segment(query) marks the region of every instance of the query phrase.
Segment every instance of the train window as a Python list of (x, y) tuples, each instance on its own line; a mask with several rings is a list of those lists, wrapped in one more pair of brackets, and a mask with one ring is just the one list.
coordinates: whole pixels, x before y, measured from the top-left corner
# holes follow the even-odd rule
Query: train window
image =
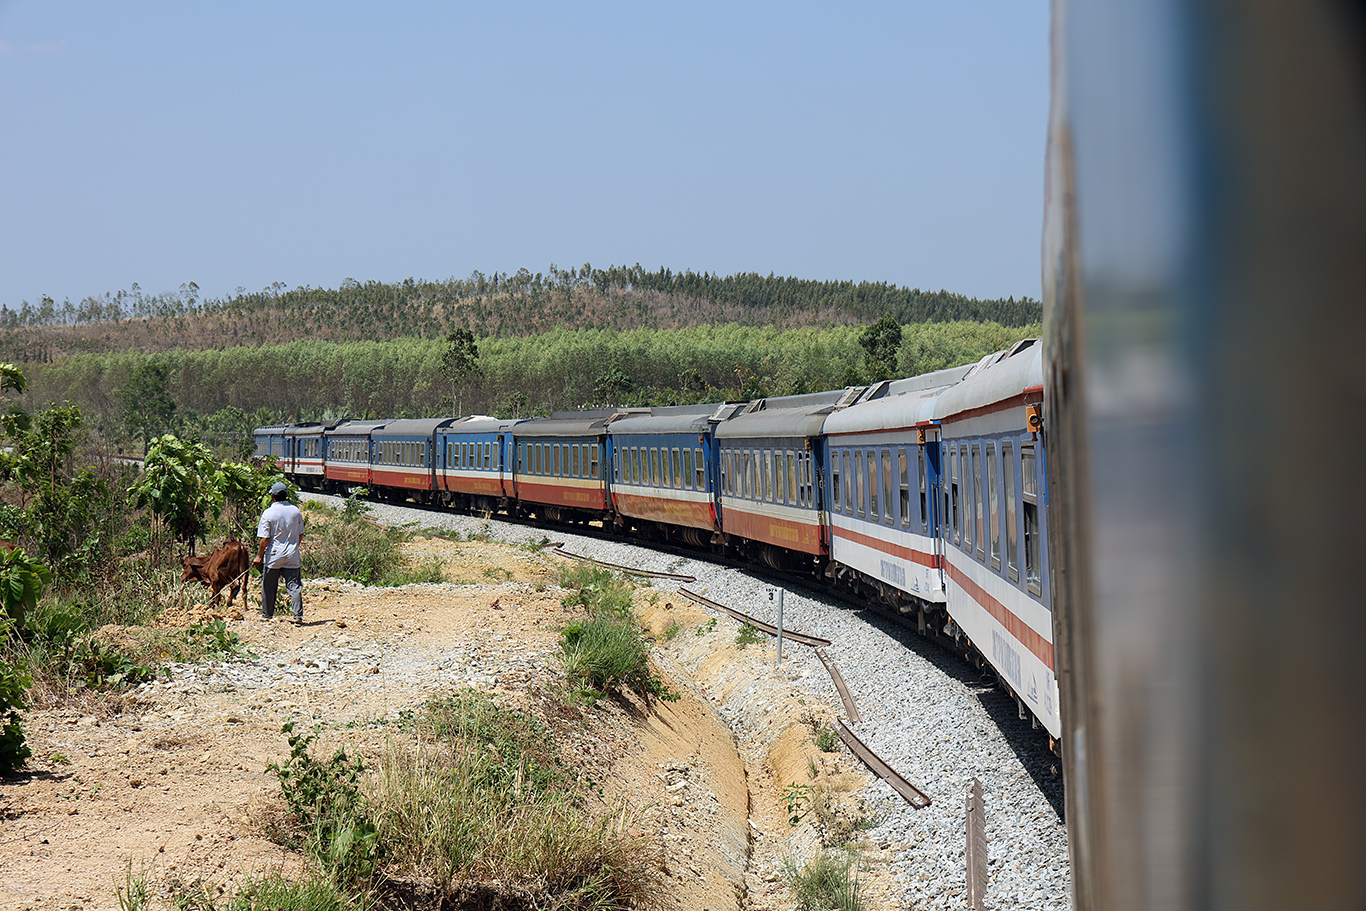
[(1022, 475), (1025, 577), (1029, 590), (1037, 594), (1041, 593), (1041, 582), (1039, 560), (1039, 523), (1036, 462), (1033, 445), (1022, 445), (1020, 452)]
[(753, 481), (754, 473), (754, 465), (753, 452), (749, 450), (744, 450), (742, 455), (743, 467), (741, 474), (741, 491), (740, 496), (747, 498), (752, 498), (755, 489)]
[(843, 512), (842, 491), (841, 481), (842, 475), (840, 466), (841, 462), (841, 453), (834, 449), (831, 453), (831, 493), (832, 505), (835, 512)]
[(683, 478), (680, 449), (674, 448), (672, 452), (671, 468), (672, 472), (672, 483), (675, 488), (681, 488), (683, 485)]
[(917, 450), (919, 497), (919, 512), (922, 531), (928, 532), (928, 498), (927, 491), (928, 481), (926, 467), (925, 450), (922, 448)]
[[(900, 525), (904, 528), (909, 527), (910, 519), (909, 472), (908, 457), (905, 449), (899, 449), (897, 453), (899, 476), (899, 493)], [(921, 494), (922, 514), (924, 493), (922, 482)]]
[(733, 476), (731, 462), (731, 452), (728, 450), (722, 450), (720, 460), (720, 491), (723, 496), (731, 496), (733, 492), (730, 487)]
[(581, 466), (580, 455), (581, 457), (580, 447), (577, 443), (572, 446), (572, 468), (571, 475), (579, 478)]
[(705, 463), (702, 449), (698, 448), (693, 450), (694, 457), (693, 462), (693, 467), (694, 489), (701, 490), (706, 490), (706, 482)]
[(589, 447), (590, 467), (590, 477), (593, 479), (599, 479), (599, 444), (595, 443)]
[(787, 503), (795, 505), (797, 502), (797, 496), (796, 465), (795, 454), (790, 450), (786, 456), (786, 472), (787, 494)]
[(629, 451), (631, 456), (630, 479), (631, 483), (635, 485), (640, 485), (640, 460), (638, 447), (634, 447)]
[(642, 468), (646, 475), (644, 482), (650, 486), (657, 486), (659, 474), (659, 461), (657, 448), (649, 448), (643, 457), (646, 461)]
[(978, 559), (984, 559), (986, 546), (984, 538), (984, 502), (982, 482), (981, 453), (981, 446), (974, 444), (971, 448), (971, 478), (973, 509), (973, 538)]
[(960, 520), (960, 450), (955, 445), (950, 454), (951, 478), (951, 506), (950, 513), (953, 532), (953, 543), (958, 544), (962, 542), (962, 524)]
[(1014, 480), (1015, 466), (1014, 452), (1011, 443), (1004, 443), (1003, 448), (1003, 473), (1006, 529), (1005, 546), (1007, 575), (1011, 581), (1018, 581), (1018, 539), (1016, 525), (1016, 515), (1017, 511)]
[(884, 512), (884, 521), (889, 525), (894, 523), (893, 493), (895, 482), (892, 458), (889, 450), (884, 449), (881, 453), (882, 479), (882, 501)]
[(485, 468), (489, 470), (493, 470), (492, 447), (491, 441), (484, 444)]
[(987, 513), (989, 528), (990, 557), (992, 567), (999, 570), (1001, 566), (1000, 541), (1000, 522), (999, 495), (996, 480), (997, 468), (995, 446), (989, 444), (985, 451), (985, 493), (988, 506)]
[(544, 444), (537, 443), (533, 445), (533, 466), (532, 473), (539, 475), (543, 474), (544, 458)]
[(785, 504), (788, 500), (788, 487), (784, 464), (784, 453), (780, 451), (774, 454), (774, 485), (775, 489), (774, 502)]
[(866, 483), (868, 503), (868, 518), (875, 522), (880, 519), (881, 505), (878, 498), (879, 476), (877, 454), (876, 450), (868, 450), (867, 455), (867, 472)]
[(805, 472), (806, 494), (806, 501), (808, 506), (817, 507), (817, 501), (812, 459), (812, 453), (806, 452), (803, 457)]
[(552, 444), (552, 460), (553, 474), (556, 476), (561, 476), (562, 472), (561, 456), (562, 444)]
[(863, 497), (864, 455), (863, 450), (856, 450), (854, 454), (853, 489), (853, 498), (857, 513), (861, 516), (865, 514), (865, 503)]
[(844, 512), (849, 515), (854, 515), (854, 475), (850, 470), (850, 452), (847, 448), (840, 456), (840, 461), (844, 468)]
[(693, 484), (693, 450), (685, 448), (682, 452), (682, 469), (685, 486), (692, 488)]
[(673, 480), (673, 476), (670, 458), (670, 449), (665, 447), (660, 449), (660, 487), (671, 487)]
[(759, 498), (767, 502), (772, 502), (774, 498), (774, 484), (772, 460), (772, 451), (766, 450), (760, 453), (762, 478), (760, 494)]

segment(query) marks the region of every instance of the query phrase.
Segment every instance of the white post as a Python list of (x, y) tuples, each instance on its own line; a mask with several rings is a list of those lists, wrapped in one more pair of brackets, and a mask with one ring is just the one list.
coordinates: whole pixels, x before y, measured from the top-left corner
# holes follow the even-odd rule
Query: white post
[(777, 649), (777, 663), (781, 664), (783, 656), (784, 607), (784, 590), (780, 588), (777, 591), (777, 626), (778, 630)]

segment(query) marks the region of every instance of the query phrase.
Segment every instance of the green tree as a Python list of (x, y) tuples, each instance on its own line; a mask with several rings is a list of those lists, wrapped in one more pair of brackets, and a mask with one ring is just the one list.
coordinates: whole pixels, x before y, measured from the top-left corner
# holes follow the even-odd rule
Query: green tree
[(118, 388), (117, 395), (122, 407), (122, 423), (127, 433), (142, 443), (145, 455), (153, 437), (171, 430), (177, 407), (170, 397), (167, 386), (171, 370), (167, 362), (158, 359), (136, 363), (123, 385)]
[(884, 314), (875, 324), (867, 328), (860, 336), (859, 343), (864, 350), (868, 373), (874, 381), (891, 379), (895, 376), (902, 339), (902, 327), (890, 314)]
[(479, 371), (479, 351), (471, 332), (464, 328), (456, 328), (445, 336), (446, 345), (441, 357), (441, 370), (451, 382), (452, 401), (455, 406), (455, 416), (461, 416), (463, 408), (464, 383)]
[[(203, 534), (207, 520), (221, 513), (225, 495), (215, 481), (219, 466), (208, 447), (199, 443), (188, 443), (168, 434), (151, 442), (148, 447), (142, 476), (128, 489), (137, 506), (151, 509), (163, 528), (170, 528), (175, 536), (188, 542), (192, 554), (196, 540)], [(159, 533), (153, 539), (159, 551), (163, 541)]]
[(613, 363), (606, 370), (602, 371), (594, 381), (593, 394), (595, 402), (602, 405), (617, 405), (624, 404), (624, 398), (635, 390), (635, 382), (618, 363)]

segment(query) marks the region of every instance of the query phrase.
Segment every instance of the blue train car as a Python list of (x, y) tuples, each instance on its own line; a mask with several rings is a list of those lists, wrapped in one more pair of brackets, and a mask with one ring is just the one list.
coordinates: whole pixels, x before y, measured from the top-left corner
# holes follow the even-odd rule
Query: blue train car
[(392, 421), (372, 431), (370, 435), (372, 448), (371, 483), (382, 496), (393, 502), (402, 502), (410, 498), (421, 505), (431, 501), (436, 490), (437, 438), (441, 428), (452, 422), (453, 418), (440, 419), (404, 419)]
[(505, 508), (513, 496), (513, 477), (514, 427), (521, 422), (477, 415), (445, 423), (436, 430), (437, 454), (436, 485), (445, 503), (459, 508), (478, 509), (489, 512)]
[(936, 400), (933, 418), (939, 423), (943, 469), (940, 480), (941, 503), (946, 504), (940, 537), (943, 543), (945, 586), (951, 620), (978, 648), (1025, 705), (1055, 738), (1062, 733), (1054, 653), (1047, 538), (1045, 437), (1042, 432), (1042, 350), (1036, 339), (1025, 339), (1008, 350), (985, 357), (962, 382), (944, 391)]
[(942, 542), (939, 536), (939, 496), (941, 463), (939, 429), (932, 416), (939, 393), (964, 377), (972, 364), (886, 384), (883, 397), (857, 403), (831, 414), (825, 422), (826, 498), (831, 560), (837, 576), (850, 568), (873, 580), (885, 595), (903, 591), (925, 602), (942, 604), (945, 600)]
[(515, 428), (515, 459), (514, 492), (521, 509), (547, 521), (585, 522), (609, 517), (610, 509), (605, 463), (608, 422), (620, 412), (607, 410), (556, 413), (546, 418), (522, 421)]
[(608, 425), (611, 467), (611, 501), (616, 514), (639, 529), (650, 528), (668, 534), (675, 530), (689, 543), (701, 547), (720, 531), (714, 484), (718, 469), (713, 420), (720, 413), (716, 405), (657, 407), (648, 414), (632, 414), (614, 420)]
[(385, 426), (386, 421), (345, 421), (324, 432), (324, 490), (345, 496), (353, 486), (368, 486), (372, 484), (371, 468), (372, 462), (371, 433)]

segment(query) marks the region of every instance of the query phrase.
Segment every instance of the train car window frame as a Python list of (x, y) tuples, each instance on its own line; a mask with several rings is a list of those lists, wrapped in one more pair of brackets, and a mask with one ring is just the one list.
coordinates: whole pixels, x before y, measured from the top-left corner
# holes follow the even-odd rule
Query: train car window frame
[(841, 450), (831, 449), (831, 495), (833, 511), (837, 513), (843, 513), (841, 477)]
[(682, 472), (686, 489), (693, 489), (693, 481), (694, 477), (693, 466), (693, 450), (689, 448), (682, 449)]
[(868, 518), (870, 522), (880, 522), (881, 512), (878, 497), (880, 482), (880, 473), (878, 465), (878, 455), (876, 450), (870, 449), (867, 453), (867, 464), (866, 487)]
[(640, 457), (640, 447), (631, 447), (630, 451), (630, 483), (635, 486), (641, 486)]
[(917, 472), (919, 492), (919, 505), (920, 521), (922, 532), (928, 534), (929, 488), (926, 457), (923, 447), (917, 447)]
[(1000, 502), (1000, 495), (997, 482), (996, 444), (987, 444), (984, 454), (985, 462), (985, 489), (986, 509), (989, 527), (989, 553), (992, 569), (1001, 570)]
[(591, 444), (590, 455), (590, 464), (591, 478), (595, 480), (599, 479), (600, 468), (599, 449), (600, 444), (596, 443)]
[(796, 476), (796, 464), (795, 453), (789, 449), (786, 456), (787, 502), (791, 505), (799, 505), (798, 500), (798, 490)]
[(894, 525), (896, 520), (893, 504), (896, 499), (893, 492), (895, 488), (895, 478), (893, 474), (893, 463), (890, 449), (881, 449), (881, 461), (882, 501), (884, 508), (884, 523), (888, 525)]
[(1003, 442), (1002, 448), (1005, 513), (1006, 532), (1005, 541), (1006, 565), (1007, 575), (1011, 582), (1019, 582), (1019, 571), (1017, 517), (1015, 474), (1015, 456), (1013, 444), (1009, 442)]
[(763, 485), (763, 499), (769, 503), (775, 502), (775, 495), (776, 481), (773, 464), (773, 450), (765, 450), (762, 454), (763, 461), (762, 466), (764, 478)]
[(1022, 490), (1024, 529), (1025, 579), (1028, 590), (1037, 595), (1042, 594), (1041, 570), (1039, 556), (1039, 514), (1037, 473), (1037, 466), (1033, 444), (1022, 444), (1020, 448), (1022, 475)]
[(962, 526), (961, 517), (962, 491), (960, 479), (961, 464), (960, 455), (960, 447), (954, 445), (951, 450), (950, 456), (951, 476), (951, 498), (952, 542), (957, 546), (962, 546)]
[(984, 501), (982, 485), (981, 444), (973, 444), (970, 449), (971, 455), (971, 480), (973, 507), (973, 537), (974, 551), (978, 560), (985, 562), (986, 544), (984, 537)]
[(681, 489), (683, 486), (682, 461), (680, 448), (674, 447), (671, 451), (671, 458), (672, 486), (676, 489)]
[(859, 517), (863, 517), (866, 512), (863, 490), (865, 469), (864, 464), (864, 450), (855, 448), (853, 455), (854, 469), (853, 477), (854, 481), (854, 498), (856, 511)]
[(572, 453), (571, 464), (571, 476), (576, 478), (580, 477), (581, 462), (580, 461), (580, 444), (572, 444), (571, 449)]
[(694, 490), (706, 491), (706, 465), (702, 448), (694, 448), (692, 451), (694, 456), (693, 461), (693, 468)]
[(897, 452), (897, 457), (899, 473), (899, 492), (900, 526), (904, 529), (910, 527), (910, 492), (909, 461), (908, 454), (905, 448), (899, 448)]

